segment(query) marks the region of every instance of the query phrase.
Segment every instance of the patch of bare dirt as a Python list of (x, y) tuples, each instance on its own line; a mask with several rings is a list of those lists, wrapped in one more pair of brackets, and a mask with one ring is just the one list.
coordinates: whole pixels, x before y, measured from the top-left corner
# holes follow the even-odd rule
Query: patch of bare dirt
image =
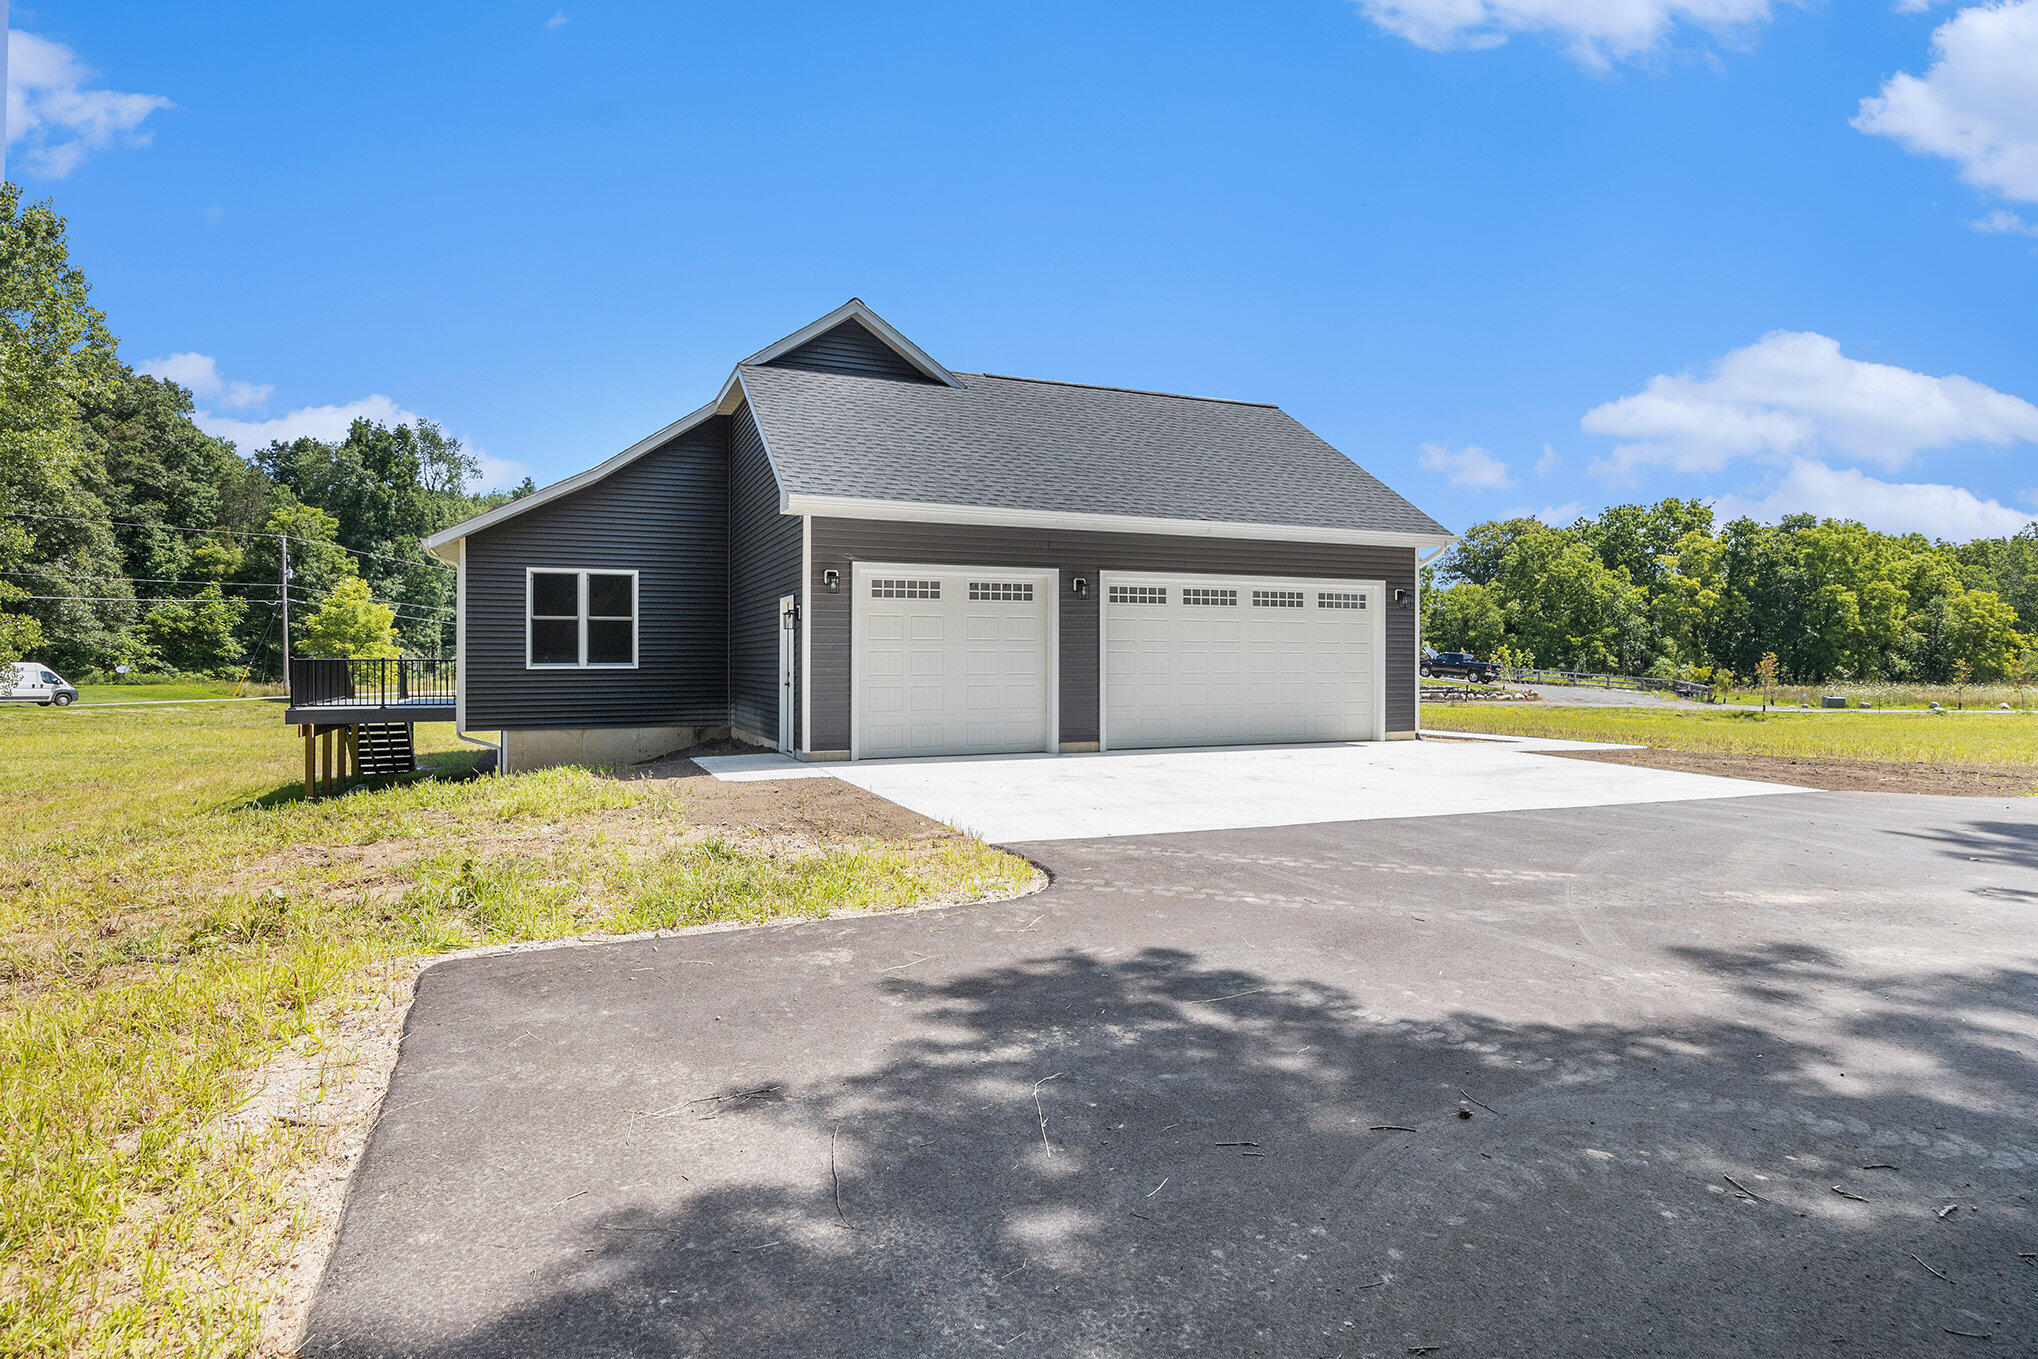
[(670, 781), (670, 793), (691, 829), (785, 836), (824, 844), (865, 838), (928, 842), (961, 837), (954, 829), (838, 779), (813, 777), (736, 782), (715, 779), (689, 757), (695, 754), (759, 753), (736, 745), (730, 750), (700, 748), (634, 766), (626, 777)]
[(1946, 766), (1890, 761), (1873, 761), (1645, 749), (1613, 751), (1544, 752), (1563, 757), (1786, 784), (1832, 791), (1864, 791), (1983, 797), (2029, 796), (2038, 791), (2038, 773), (2028, 769)]

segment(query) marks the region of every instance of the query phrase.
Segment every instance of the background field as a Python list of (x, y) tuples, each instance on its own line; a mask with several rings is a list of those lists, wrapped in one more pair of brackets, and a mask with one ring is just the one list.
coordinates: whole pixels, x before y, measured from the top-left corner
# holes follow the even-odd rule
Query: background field
[(966, 839), (749, 832), (703, 826), (682, 782), (623, 781), (578, 769), (470, 779), (478, 751), (455, 742), (444, 724), (417, 728), (428, 776), (309, 805), (301, 800), (302, 748), (271, 703), (196, 704), (153, 708), (0, 708), (0, 794), (11, 814), (0, 856), (0, 1290), (0, 1354), (246, 1353), (302, 1219), (286, 1188), (330, 1136), (323, 1128), (274, 1122), (243, 1132), (221, 1124), (247, 1094), (250, 1073), (283, 1054), (316, 1059), (339, 1013), (383, 994), (411, 959), (468, 945), (1009, 895), (1034, 879), (1030, 865)]
[(1425, 726), (1473, 731), (1642, 744), (1663, 749), (1731, 754), (1925, 764), (1938, 767), (2028, 771), (2038, 779), (2038, 715), (2019, 713), (1785, 713), (1736, 710), (1657, 710), (1467, 704), (1428, 710)]

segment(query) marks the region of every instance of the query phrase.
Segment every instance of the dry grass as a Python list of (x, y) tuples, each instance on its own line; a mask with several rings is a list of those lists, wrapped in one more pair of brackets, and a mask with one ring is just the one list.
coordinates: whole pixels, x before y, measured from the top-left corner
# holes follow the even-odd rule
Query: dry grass
[(557, 770), (503, 779), (463, 779), (475, 757), (440, 728), (418, 728), (429, 777), (310, 805), (298, 797), (301, 751), (269, 704), (98, 710), (82, 704), (69, 710), (0, 709), (0, 794), (12, 812), (0, 877), (0, 1354), (234, 1354), (254, 1347), (264, 1300), (302, 1225), (288, 1179), (320, 1151), (322, 1130), (276, 1122), (245, 1129), (225, 1118), (248, 1094), (249, 1074), (284, 1053), (316, 1059), (337, 1016), (386, 993), (395, 962), (476, 944), (979, 899), (1021, 891), (1035, 872), (1021, 861), (963, 838), (840, 841), (700, 829), (689, 822), (683, 785)]

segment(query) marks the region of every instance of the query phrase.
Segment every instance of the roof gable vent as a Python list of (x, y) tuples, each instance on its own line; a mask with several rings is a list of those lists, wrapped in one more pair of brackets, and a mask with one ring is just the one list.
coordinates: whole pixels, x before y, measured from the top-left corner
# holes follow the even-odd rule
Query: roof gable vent
[(854, 318), (849, 318), (780, 355), (766, 361), (767, 366), (919, 382), (934, 381)]

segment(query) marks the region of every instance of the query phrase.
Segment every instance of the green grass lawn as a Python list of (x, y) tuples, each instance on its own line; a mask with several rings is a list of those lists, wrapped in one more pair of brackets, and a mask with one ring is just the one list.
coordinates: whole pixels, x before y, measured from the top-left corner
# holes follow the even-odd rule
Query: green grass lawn
[(209, 1131), (245, 1097), (250, 1072), (287, 1050), (312, 1054), (338, 1013), (380, 995), (397, 961), (476, 944), (1006, 896), (1034, 880), (1030, 865), (970, 840), (805, 843), (691, 830), (679, 786), (562, 769), (504, 778), (464, 778), (477, 754), (442, 726), (419, 726), (420, 755), (433, 775), (314, 804), (301, 801), (301, 745), (265, 703), (96, 710), (86, 703), (68, 709), (0, 708), (0, 795), (10, 811), (0, 873), (0, 1355), (235, 1354), (251, 1348), (280, 1263), (300, 1225), (284, 1189), (328, 1134), (281, 1123), (247, 1135)]
[(115, 704), (157, 703), (182, 700), (258, 697), (281, 697), (285, 692), (282, 685), (199, 680), (143, 683), (84, 683), (77, 686), (80, 695), (79, 704)]
[(1547, 705), (1465, 705), (1427, 709), (1425, 727), (1647, 745), (1665, 749), (1714, 753), (1924, 763), (1942, 767), (2029, 770), (2038, 775), (2038, 714), (1837, 714), (1588, 708)]

